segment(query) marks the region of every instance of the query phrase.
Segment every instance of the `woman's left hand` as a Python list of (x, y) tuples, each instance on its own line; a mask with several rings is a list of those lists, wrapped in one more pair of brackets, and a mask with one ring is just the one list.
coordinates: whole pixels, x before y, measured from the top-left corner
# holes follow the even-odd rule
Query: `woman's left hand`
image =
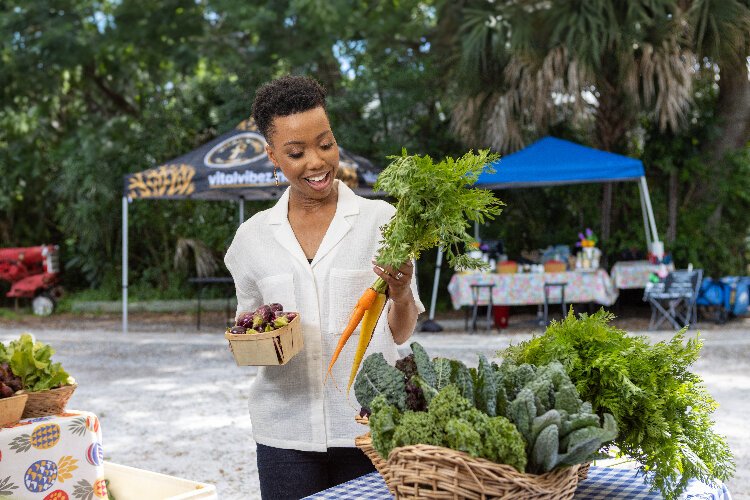
[(397, 269), (390, 266), (381, 267), (373, 260), (374, 266), (372, 270), (388, 284), (388, 296), (395, 302), (403, 302), (412, 298), (412, 294), (410, 285), (414, 270), (413, 262), (409, 261), (402, 265)]

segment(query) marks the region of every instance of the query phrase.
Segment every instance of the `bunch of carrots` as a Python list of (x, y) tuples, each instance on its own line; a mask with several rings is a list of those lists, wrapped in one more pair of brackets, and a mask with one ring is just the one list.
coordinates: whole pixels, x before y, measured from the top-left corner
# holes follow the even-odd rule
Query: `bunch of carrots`
[[(436, 163), (428, 156), (408, 155), (405, 149), (401, 155), (389, 157), (392, 161), (379, 176), (373, 189), (386, 192), (397, 200), (396, 213), (389, 223), (382, 228), (383, 236), (376, 260), (380, 266), (398, 268), (407, 261), (417, 259), (422, 251), (438, 246), (443, 248), (450, 267), (466, 269), (480, 269), (487, 266), (482, 260), (472, 258), (459, 250), (463, 247), (467, 248), (475, 241), (467, 231), (473, 221), (483, 223), (485, 219), (492, 219), (501, 212), (502, 203), (488, 190), (471, 187), (483, 171), (494, 171), (492, 163), (499, 157), (485, 149), (475, 154), (469, 152), (456, 160), (450, 157)], [(357, 301), (328, 366), (327, 378), (332, 375), (333, 366), (355, 329), (362, 323), (359, 341), (351, 369), (347, 394), (350, 390), (387, 300), (387, 283), (379, 276)]]
[(366, 290), (360, 298), (351, 314), (348, 324), (341, 336), (328, 367), (328, 375), (332, 375), (332, 369), (340, 353), (359, 324), (362, 324), (357, 348), (353, 362), (347, 388), (348, 395), (366, 350), (369, 345), (387, 300), (387, 284), (379, 276), (374, 284)]

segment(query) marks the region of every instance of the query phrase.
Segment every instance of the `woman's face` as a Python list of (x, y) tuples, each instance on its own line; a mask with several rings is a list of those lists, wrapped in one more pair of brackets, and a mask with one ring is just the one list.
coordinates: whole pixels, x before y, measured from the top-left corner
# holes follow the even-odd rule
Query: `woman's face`
[(292, 189), (297, 195), (316, 200), (326, 199), (331, 193), (339, 164), (339, 151), (326, 114), (322, 106), (307, 111), (287, 116), (278, 116), (273, 119), (273, 131), (268, 139), (267, 152), (270, 159), (283, 173), (289, 181)]

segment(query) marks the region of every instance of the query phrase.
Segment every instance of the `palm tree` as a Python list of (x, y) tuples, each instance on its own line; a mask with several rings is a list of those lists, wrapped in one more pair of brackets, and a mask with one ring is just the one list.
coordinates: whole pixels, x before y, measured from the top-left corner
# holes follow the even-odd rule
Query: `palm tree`
[(693, 29), (692, 44), (695, 52), (716, 65), (719, 70), (719, 99), (717, 105), (717, 113), (722, 131), (710, 148), (714, 159), (720, 160), (726, 152), (745, 146), (750, 138), (750, 79), (748, 73), (750, 62), (750, 0), (695, 0), (683, 2), (682, 8), (689, 12), (689, 22)]
[[(551, 124), (568, 121), (591, 130), (595, 145), (607, 151), (626, 152), (629, 133), (642, 113), (648, 113), (662, 130), (678, 131), (684, 126), (691, 102), (691, 88), (699, 53), (710, 47), (727, 60), (738, 60), (745, 42), (743, 30), (748, 17), (747, 8), (741, 1), (611, 0), (590, 1), (582, 0), (550, 1), (518, 0), (505, 2), (470, 0), (462, 6), (463, 22), (460, 27), (461, 47), (457, 48), (458, 74), (469, 83), (454, 107), (452, 123), (457, 134), (468, 144), (493, 147), (506, 152), (522, 147), (526, 139), (543, 133)], [(605, 184), (602, 202), (602, 239), (609, 237), (612, 186)], [(725, 4), (733, 4), (733, 11)]]

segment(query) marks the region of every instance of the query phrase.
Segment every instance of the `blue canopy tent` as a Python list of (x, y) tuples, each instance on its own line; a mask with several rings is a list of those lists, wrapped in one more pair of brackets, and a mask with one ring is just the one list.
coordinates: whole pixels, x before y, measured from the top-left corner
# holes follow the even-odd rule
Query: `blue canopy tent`
[[(642, 162), (634, 158), (598, 150), (568, 141), (552, 137), (545, 137), (524, 148), (493, 163), (494, 173), (483, 172), (475, 186), (495, 190), (530, 187), (537, 187), (585, 183), (600, 183), (626, 181), (638, 181), (647, 247), (651, 249), (653, 243), (659, 240)], [(429, 321), (433, 323), (443, 251), (439, 249), (429, 315)], [(478, 233), (477, 225), (474, 233)]]

